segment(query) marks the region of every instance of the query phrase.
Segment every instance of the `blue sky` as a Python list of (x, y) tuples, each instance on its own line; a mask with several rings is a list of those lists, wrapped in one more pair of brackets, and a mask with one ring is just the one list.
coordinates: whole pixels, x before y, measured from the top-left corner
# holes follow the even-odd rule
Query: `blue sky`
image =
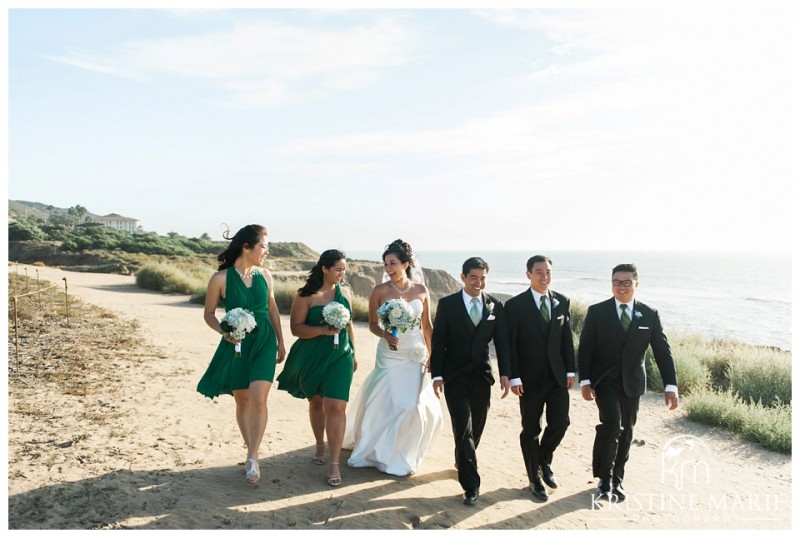
[(162, 3), (175, 9), (52, 9), (13, 9), (8, 15), (9, 50), (8, 75), (9, 199), (39, 201), (65, 208), (79, 203), (99, 215), (114, 212), (139, 219), (145, 230), (220, 237), (222, 221), (235, 228), (254, 221), (266, 225), (275, 241), (303, 241), (316, 249), (377, 250), (398, 236), (419, 250), (514, 249), (648, 249), (790, 250), (792, 217), (791, 18), (784, 2), (762, 4), (776, 9), (754, 9), (742, 2), (723, 9), (480, 9), (180, 9), (180, 3)]

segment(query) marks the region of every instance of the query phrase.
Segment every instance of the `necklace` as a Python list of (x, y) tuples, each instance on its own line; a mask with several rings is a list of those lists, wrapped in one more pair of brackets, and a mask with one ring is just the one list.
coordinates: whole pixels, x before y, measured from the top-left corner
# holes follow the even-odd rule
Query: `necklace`
[(238, 275), (239, 274), (242, 279), (251, 279), (256, 272), (257, 272), (255, 268), (251, 269), (250, 273), (248, 274), (243, 274), (234, 264), (234, 268)]
[(389, 283), (392, 288), (402, 295), (408, 292), (413, 288), (414, 284), (413, 282), (409, 282), (407, 287), (402, 289), (400, 288), (396, 285), (390, 280), (389, 279)]

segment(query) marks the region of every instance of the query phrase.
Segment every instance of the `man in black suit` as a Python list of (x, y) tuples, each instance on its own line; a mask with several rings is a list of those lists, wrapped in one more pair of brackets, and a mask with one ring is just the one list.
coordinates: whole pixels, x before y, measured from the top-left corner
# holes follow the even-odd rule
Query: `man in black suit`
[(599, 479), (598, 494), (612, 500), (625, 500), (626, 493), (622, 486), (625, 464), (628, 459), (640, 398), (646, 389), (645, 355), (648, 345), (652, 348), (655, 361), (665, 385), (665, 402), (671, 411), (678, 407), (677, 375), (669, 344), (662, 328), (658, 311), (633, 298), (638, 285), (638, 273), (635, 264), (620, 264), (612, 270), (612, 298), (589, 307), (581, 334), (578, 353), (582, 395), (585, 400), (596, 400), (600, 422), (597, 426), (592, 458), (593, 474)]
[(434, 391), (438, 398), (443, 390), (451, 419), (455, 448), (455, 456), (459, 481), (464, 491), (464, 504), (475, 505), (479, 494), (480, 480), (477, 467), (476, 451), (482, 435), (490, 405), (490, 388), (494, 383), (489, 354), (489, 342), (493, 340), (498, 361), (502, 399), (509, 393), (509, 349), (506, 318), (502, 303), (494, 297), (483, 293), (489, 268), (483, 259), (475, 257), (466, 260), (462, 267), (463, 290), (441, 299), (438, 303), (433, 328), (430, 364)]
[[(511, 357), (511, 391), (519, 396), (522, 427), (520, 442), (532, 494), (540, 500), (548, 500), (548, 494), (543, 482), (555, 490), (558, 485), (551, 467), (554, 451), (563, 438), (569, 425), (569, 390), (575, 382), (575, 357), (569, 312), (570, 302), (568, 297), (549, 289), (552, 275), (552, 262), (547, 256), (537, 255), (527, 260), (527, 274), (531, 287), (508, 301), (505, 306), (508, 321)], [(546, 407), (546, 425), (540, 442), (541, 419)]]

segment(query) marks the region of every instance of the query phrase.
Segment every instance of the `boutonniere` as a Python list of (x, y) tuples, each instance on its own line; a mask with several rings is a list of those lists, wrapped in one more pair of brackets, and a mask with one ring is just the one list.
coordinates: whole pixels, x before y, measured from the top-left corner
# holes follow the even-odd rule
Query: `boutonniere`
[(636, 318), (637, 319), (642, 317), (642, 313), (639, 311), (635, 311), (634, 314), (634, 318)]
[(560, 303), (557, 298), (553, 298), (552, 303), (554, 308), (558, 307), (558, 306)]
[(491, 321), (495, 320), (495, 317), (493, 313), (495, 304), (491, 301), (487, 301), (485, 305), (485, 309), (487, 313), (487, 321)]

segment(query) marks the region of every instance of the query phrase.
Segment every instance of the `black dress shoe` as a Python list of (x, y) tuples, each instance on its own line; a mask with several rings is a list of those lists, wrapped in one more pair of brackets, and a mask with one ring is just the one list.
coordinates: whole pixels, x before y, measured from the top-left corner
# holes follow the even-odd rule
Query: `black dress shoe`
[(626, 493), (623, 488), (621, 483), (613, 485), (611, 493), (611, 498), (617, 501), (624, 501), (626, 498)]
[(601, 479), (598, 485), (598, 489), (597, 492), (599, 498), (605, 496), (608, 498), (611, 491), (611, 485), (610, 480), (606, 479)]
[(530, 489), (534, 497), (544, 501), (548, 500), (549, 496), (545, 488), (538, 476), (537, 479), (530, 484)]
[(553, 489), (557, 489), (559, 487), (551, 468), (550, 465), (541, 465), (541, 475), (542, 479), (546, 485)]
[(470, 506), (476, 504), (478, 497), (479, 493), (477, 489), (475, 490), (469, 490), (464, 492), (463, 497), (463, 503)]

